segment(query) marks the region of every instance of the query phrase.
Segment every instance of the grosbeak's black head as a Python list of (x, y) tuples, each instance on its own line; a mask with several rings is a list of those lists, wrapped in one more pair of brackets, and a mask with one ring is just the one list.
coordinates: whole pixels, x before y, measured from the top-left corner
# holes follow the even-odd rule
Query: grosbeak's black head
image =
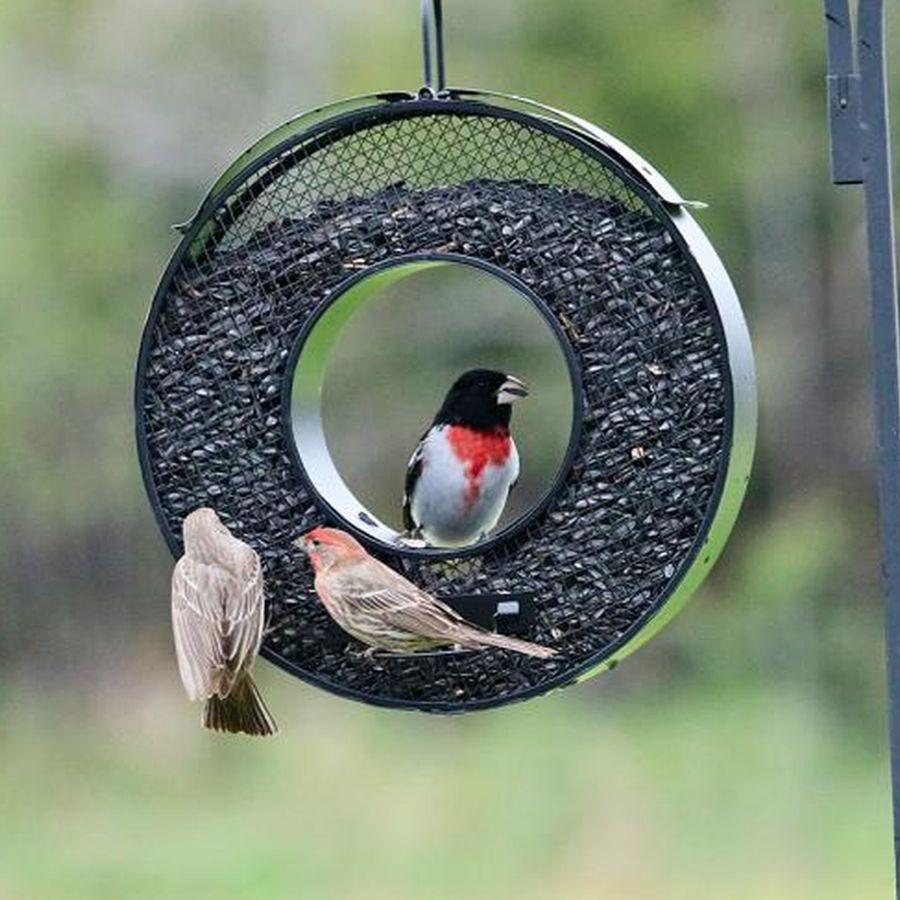
[(513, 376), (489, 369), (474, 369), (466, 372), (458, 378), (450, 388), (434, 421), (435, 425), (447, 424), (460, 425), (484, 429), (509, 426), (513, 401), (529, 395), (524, 382)]

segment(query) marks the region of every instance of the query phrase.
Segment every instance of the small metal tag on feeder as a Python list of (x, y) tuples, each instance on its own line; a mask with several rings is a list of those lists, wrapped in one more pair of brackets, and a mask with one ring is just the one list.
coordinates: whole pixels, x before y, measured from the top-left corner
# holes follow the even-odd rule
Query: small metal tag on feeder
[[(427, 86), (417, 93), (380, 93), (348, 100), (301, 115), (259, 140), (221, 176), (189, 223), (157, 290), (143, 335), (136, 381), (137, 442), (145, 483), (163, 534), (178, 555), (182, 518), (195, 507), (209, 504), (264, 560), (270, 628), (262, 653), (306, 681), (365, 702), (438, 711), (466, 711), (528, 698), (613, 666), (673, 616), (711, 568), (736, 518), (749, 475), (757, 414), (749, 337), (734, 289), (717, 255), (673, 187), (632, 149), (582, 119), (515, 96), (444, 87), (439, 12), (434, 35), (427, 1), (424, 5)], [(503, 279), (544, 316), (568, 361), (573, 403), (569, 450), (543, 503), (487, 540), (458, 552), (405, 546), (355, 498), (334, 467), (321, 426), (321, 385), (332, 328), (316, 328), (330, 316), (340, 320), (378, 279), (400, 277), (414, 266), (447, 262), (477, 266)], [(290, 541), (323, 520), (353, 532), (373, 553), (473, 619), (557, 648), (556, 658), (538, 661), (493, 651), (363, 658), (315, 601), (310, 570), (299, 566)], [(431, 86), (431, 40), (436, 41), (438, 80)]]

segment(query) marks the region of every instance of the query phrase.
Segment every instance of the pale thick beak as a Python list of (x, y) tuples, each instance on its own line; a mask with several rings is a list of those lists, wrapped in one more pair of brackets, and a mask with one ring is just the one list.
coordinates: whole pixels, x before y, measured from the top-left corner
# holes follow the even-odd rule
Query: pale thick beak
[(500, 387), (497, 393), (497, 404), (511, 404), (517, 400), (528, 396), (529, 392), (525, 382), (511, 375), (506, 374), (506, 379)]
[(310, 545), (305, 534), (292, 542), (292, 545), (307, 554), (310, 552)]

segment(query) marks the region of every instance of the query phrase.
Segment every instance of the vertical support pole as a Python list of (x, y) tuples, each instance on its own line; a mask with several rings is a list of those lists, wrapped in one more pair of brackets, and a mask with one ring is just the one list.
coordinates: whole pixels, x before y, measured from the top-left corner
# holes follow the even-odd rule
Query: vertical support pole
[(880, 502), (885, 592), (885, 619), (894, 824), (895, 870), (898, 898), (900, 894), (900, 345), (897, 300), (894, 220), (892, 201), (891, 146), (888, 118), (884, 42), (884, 0), (861, 0), (858, 13), (857, 55), (861, 85), (862, 128), (873, 339), (873, 354), (880, 477)]
[(887, 107), (885, 48), (885, 17), (883, 0), (858, 0), (855, 72), (852, 31), (847, 0), (825, 0), (829, 66), (828, 80), (832, 151), (832, 176), (836, 183), (863, 183), (865, 187), (877, 444), (884, 591), (888, 702), (894, 831), (896, 895), (900, 899), (900, 320), (898, 316), (894, 221), (892, 198), (891, 147)]

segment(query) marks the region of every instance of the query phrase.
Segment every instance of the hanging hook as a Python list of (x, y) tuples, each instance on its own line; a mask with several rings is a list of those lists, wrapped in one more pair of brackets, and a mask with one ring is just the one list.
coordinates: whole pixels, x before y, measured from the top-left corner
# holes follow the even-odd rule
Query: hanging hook
[[(421, 0), (421, 22), (423, 46), (424, 76), (424, 86), (421, 93), (433, 97), (441, 96), (445, 91), (445, 74), (442, 29), (442, 5), (441, 0)], [(437, 83), (434, 82), (432, 68), (432, 44), (437, 67)]]

